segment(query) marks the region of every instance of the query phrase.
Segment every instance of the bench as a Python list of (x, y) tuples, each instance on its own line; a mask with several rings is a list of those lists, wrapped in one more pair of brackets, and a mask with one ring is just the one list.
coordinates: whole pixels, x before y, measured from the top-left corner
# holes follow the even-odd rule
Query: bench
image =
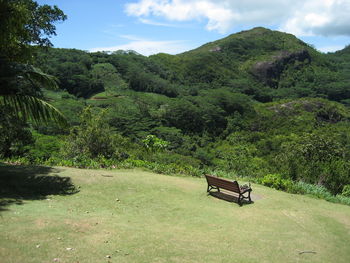
[[(251, 199), (250, 194), (252, 190), (250, 186), (243, 186), (245, 187), (239, 186), (239, 185), (237, 181), (232, 181), (214, 176), (212, 175), (205, 175), (208, 184), (207, 191), (209, 194), (212, 189), (216, 189), (219, 193), (221, 188), (235, 193), (238, 194), (238, 203), (241, 207), (242, 205), (242, 200), (244, 199), (248, 199), (251, 203)], [(244, 194), (248, 194), (245, 197)]]

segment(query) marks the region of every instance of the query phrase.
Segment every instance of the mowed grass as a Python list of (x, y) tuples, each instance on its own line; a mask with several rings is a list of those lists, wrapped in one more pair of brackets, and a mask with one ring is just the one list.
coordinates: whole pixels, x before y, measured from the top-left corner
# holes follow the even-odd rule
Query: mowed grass
[[(350, 262), (350, 207), (319, 200), (305, 196), (293, 195), (256, 185), (252, 185), (255, 202), (240, 207), (235, 203), (225, 201), (206, 194), (206, 182), (204, 178), (177, 177), (156, 174), (139, 170), (88, 170), (65, 168), (0, 167), (1, 210), (0, 215), (0, 262), (5, 263), (10, 262), (134, 262)], [(24, 185), (17, 180), (23, 176)], [(79, 193), (73, 189), (71, 183), (75, 186)], [(35, 184), (40, 188), (35, 191)]]

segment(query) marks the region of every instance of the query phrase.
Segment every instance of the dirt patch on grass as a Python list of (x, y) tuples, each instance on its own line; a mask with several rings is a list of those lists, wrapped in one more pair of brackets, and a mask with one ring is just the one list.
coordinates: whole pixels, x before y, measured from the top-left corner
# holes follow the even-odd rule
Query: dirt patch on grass
[(255, 194), (251, 193), (251, 197), (252, 201), (255, 201), (260, 200), (265, 198), (261, 195), (257, 194), (253, 193)]
[(82, 221), (78, 221), (80, 222), (69, 220), (65, 220), (65, 224), (69, 226), (73, 231), (78, 232), (79, 232), (83, 233), (88, 231), (92, 228), (94, 224), (90, 222)]
[(45, 228), (48, 224), (47, 220), (42, 219), (39, 219), (35, 220), (35, 225), (39, 228)]
[(336, 213), (334, 213), (334, 212), (327, 215), (334, 219), (338, 222), (346, 227), (350, 234), (350, 222), (349, 217), (345, 216), (344, 214)]

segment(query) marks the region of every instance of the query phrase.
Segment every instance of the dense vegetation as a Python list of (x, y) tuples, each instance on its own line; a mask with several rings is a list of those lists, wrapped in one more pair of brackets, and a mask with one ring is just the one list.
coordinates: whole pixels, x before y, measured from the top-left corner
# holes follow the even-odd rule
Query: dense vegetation
[[(204, 172), (212, 172), (227, 176), (247, 176), (266, 185), (293, 192), (306, 192), (305, 185), (316, 185), (327, 194), (348, 196), (350, 184), (350, 127), (348, 106), (350, 102), (350, 48), (331, 54), (323, 54), (291, 35), (262, 28), (254, 28), (202, 46), (197, 49), (177, 55), (159, 54), (146, 57), (131, 51), (125, 51), (89, 53), (81, 50), (31, 47), (35, 55), (34, 64), (47, 74), (58, 78), (59, 90), (37, 89), (25, 89), (31, 83), (21, 86), (20, 93), (29, 90), (29, 94), (44, 98), (63, 113), (68, 119), (69, 129), (54, 123), (48, 125), (24, 120), (4, 108), (0, 123), (0, 156), (10, 162), (74, 166), (79, 167), (146, 167), (159, 172), (199, 175)], [(56, 20), (66, 18), (60, 12)]]

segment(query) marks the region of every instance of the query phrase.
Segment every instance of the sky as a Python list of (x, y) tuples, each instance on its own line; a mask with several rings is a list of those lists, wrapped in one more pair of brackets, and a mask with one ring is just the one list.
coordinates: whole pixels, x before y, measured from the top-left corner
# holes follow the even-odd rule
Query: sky
[(321, 52), (333, 52), (341, 49), (350, 44), (350, 0), (97, 0), (36, 0), (40, 4), (57, 5), (68, 17), (67, 21), (56, 23), (56, 30), (57, 36), (53, 36), (51, 40), (55, 47), (64, 48), (74, 48), (93, 52), (100, 51), (133, 50), (146, 56), (158, 53), (178, 54), (198, 47), (206, 43), (220, 39), (234, 33), (260, 26), (293, 34), (305, 42), (312, 45)]

